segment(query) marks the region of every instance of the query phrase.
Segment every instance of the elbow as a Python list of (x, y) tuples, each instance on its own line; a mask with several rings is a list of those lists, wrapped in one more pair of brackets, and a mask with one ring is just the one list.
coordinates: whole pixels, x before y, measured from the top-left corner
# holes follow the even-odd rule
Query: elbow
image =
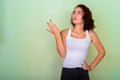
[(61, 58), (65, 58), (65, 55), (60, 55)]
[(66, 51), (63, 49), (57, 49), (57, 53), (58, 52), (60, 57), (63, 58), (65, 58), (66, 54)]
[(104, 50), (100, 51), (102, 57), (104, 57), (106, 55), (106, 51), (103, 49)]
[(106, 54), (106, 52), (104, 48), (102, 52), (103, 54), (104, 57)]
[(59, 55), (61, 58), (65, 58), (65, 52), (60, 51), (62, 52), (58, 51)]
[(65, 53), (63, 52), (61, 52), (60, 55), (61, 58), (65, 58)]
[(103, 53), (104, 57), (106, 55), (106, 51), (104, 51)]

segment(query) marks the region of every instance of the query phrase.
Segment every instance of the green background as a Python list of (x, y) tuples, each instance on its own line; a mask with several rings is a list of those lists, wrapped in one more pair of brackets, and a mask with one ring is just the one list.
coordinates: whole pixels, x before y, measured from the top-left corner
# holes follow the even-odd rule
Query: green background
[[(86, 5), (89, 7), (93, 14), (93, 19), (94, 17), (96, 27), (95, 30), (97, 33), (106, 50), (106, 55), (102, 61), (94, 70), (89, 73), (90, 75), (91, 80), (120, 80), (120, 62), (119, 64), (120, 56), (120, 47), (119, 49), (120, 43), (120, 35), (119, 37), (120, 31), (119, 33), (120, 25), (120, 8), (119, 10), (120, 5), (120, 1), (118, 0), (0, 0), (0, 80), (60, 80), (60, 77), (62, 65), (62, 60), (57, 54), (54, 36), (47, 32), (48, 27), (46, 23), (51, 19), (53, 20), (53, 21), (59, 28), (61, 30), (65, 28), (71, 28), (70, 19), (72, 11), (77, 4), (81, 3)], [(87, 60), (89, 64), (94, 58), (97, 54), (95, 47), (91, 44), (90, 46), (89, 53)]]

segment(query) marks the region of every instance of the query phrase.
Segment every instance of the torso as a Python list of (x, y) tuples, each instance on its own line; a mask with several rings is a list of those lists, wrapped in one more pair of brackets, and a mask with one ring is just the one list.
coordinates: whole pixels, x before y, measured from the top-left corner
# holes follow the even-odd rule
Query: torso
[(81, 67), (81, 63), (83, 62), (84, 59), (85, 61), (87, 53), (90, 41), (90, 39), (88, 31), (84, 31), (86, 32), (80, 35), (82, 36), (77, 36), (73, 31), (73, 34), (71, 29), (68, 30), (65, 31), (67, 32), (65, 41), (67, 42), (65, 42), (66, 48), (66, 55), (64, 59), (63, 66), (63, 67), (72, 68), (77, 67)]

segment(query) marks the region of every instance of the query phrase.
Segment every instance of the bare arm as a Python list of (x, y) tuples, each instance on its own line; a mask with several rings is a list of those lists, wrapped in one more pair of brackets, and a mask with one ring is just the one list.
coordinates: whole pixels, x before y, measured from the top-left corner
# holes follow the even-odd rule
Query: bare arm
[(58, 52), (60, 56), (60, 57), (64, 58), (65, 56), (66, 51), (65, 46), (65, 36), (64, 35), (65, 31), (62, 31), (60, 32), (56, 25), (52, 23), (51, 19), (49, 23), (48, 24), (48, 25), (50, 29), (48, 31), (52, 34), (54, 35), (56, 43), (56, 47)]
[(97, 35), (94, 30), (91, 30), (90, 33), (91, 40), (96, 48), (98, 52), (98, 55), (96, 57), (90, 65), (91, 70), (94, 69), (97, 64), (102, 60), (105, 55), (105, 50)]
[(105, 50), (97, 35), (94, 30), (91, 30), (90, 33), (91, 40), (96, 48), (98, 52), (98, 54), (91, 64), (90, 65), (90, 69), (93, 70), (98, 63), (102, 60), (105, 55)]
[(94, 30), (90, 30), (92, 31), (89, 31), (90, 37), (92, 42), (96, 48), (98, 53), (98, 54), (95, 59), (94, 59), (90, 65), (89, 65), (85, 62), (84, 61), (83, 68), (86, 70), (93, 70), (96, 66), (103, 58), (105, 55), (105, 50), (97, 35)]

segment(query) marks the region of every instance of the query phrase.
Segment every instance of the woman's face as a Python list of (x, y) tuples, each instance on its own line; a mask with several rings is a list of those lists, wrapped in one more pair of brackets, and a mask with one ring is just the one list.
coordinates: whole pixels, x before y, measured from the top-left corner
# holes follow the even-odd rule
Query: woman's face
[(75, 25), (78, 24), (84, 23), (83, 17), (84, 13), (82, 9), (83, 8), (78, 7), (76, 8), (75, 8), (72, 14), (72, 21)]

